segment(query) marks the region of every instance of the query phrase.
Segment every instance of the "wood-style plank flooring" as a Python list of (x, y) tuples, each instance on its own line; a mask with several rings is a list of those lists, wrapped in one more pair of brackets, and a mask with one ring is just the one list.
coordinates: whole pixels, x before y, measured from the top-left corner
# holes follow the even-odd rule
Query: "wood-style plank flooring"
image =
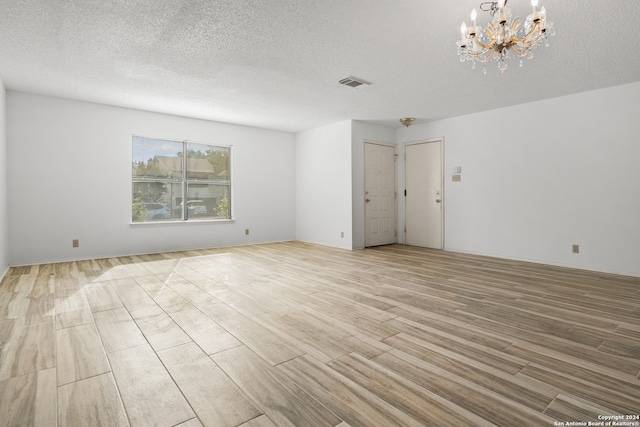
[(551, 426), (572, 421), (595, 422), (599, 416), (640, 415), (640, 278), (629, 277), (395, 245), (352, 251), (293, 242), (39, 265), (11, 268), (0, 284), (0, 425), (5, 426), (262, 426)]

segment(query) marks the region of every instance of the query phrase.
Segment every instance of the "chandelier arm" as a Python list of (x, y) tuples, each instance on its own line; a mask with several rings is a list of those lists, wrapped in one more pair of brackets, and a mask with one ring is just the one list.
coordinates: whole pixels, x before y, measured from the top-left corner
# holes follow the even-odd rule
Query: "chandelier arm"
[(542, 32), (540, 32), (540, 35), (533, 40), (529, 39), (534, 35), (536, 31), (540, 26), (539, 22), (534, 22), (532, 27), (528, 33), (521, 37), (513, 37), (513, 41), (520, 44), (532, 46), (540, 42), (544, 37)]
[(528, 34), (522, 37), (517, 37), (513, 36), (512, 38), (512, 42), (515, 44), (521, 44), (523, 45), (528, 43), (527, 41), (527, 37), (531, 34)]
[(486, 50), (481, 52), (470, 55), (475, 60), (477, 60), (483, 63), (487, 63), (490, 57), (490, 54), (487, 54)]
[(538, 44), (544, 39), (544, 36), (541, 32), (535, 39), (531, 40), (527, 40), (526, 43), (529, 46), (527, 47), (532, 47)]
[(517, 28), (521, 25), (521, 21), (519, 17), (516, 17), (513, 21), (510, 27), (512, 34), (516, 34)]
[(524, 54), (524, 52), (517, 48), (517, 44), (514, 44), (509, 47), (519, 56), (520, 56)]
[(492, 21), (489, 24), (493, 30), (493, 31), (489, 28), (484, 28), (484, 32), (485, 32), (489, 40), (489, 42), (485, 44), (479, 41), (479, 45), (484, 49), (491, 49), (496, 43), (496, 38), (495, 34), (497, 33), (497, 29)]
[(473, 36), (474, 43), (475, 43), (484, 50), (490, 49), (495, 43), (495, 39), (494, 38), (490, 36), (490, 41), (486, 44), (482, 43), (477, 36)]

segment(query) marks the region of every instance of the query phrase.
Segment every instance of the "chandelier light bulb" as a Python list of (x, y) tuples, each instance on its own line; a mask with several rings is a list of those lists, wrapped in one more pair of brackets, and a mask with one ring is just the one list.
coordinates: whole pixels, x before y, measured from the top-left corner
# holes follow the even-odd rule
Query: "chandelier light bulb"
[(477, 25), (476, 24), (477, 12), (475, 8), (474, 7), (471, 13), (471, 19), (473, 23), (473, 26)]
[(536, 11), (535, 6), (534, 8), (533, 17), (533, 21), (535, 22), (539, 22), (542, 20), (544, 20), (546, 15), (546, 11), (544, 7), (541, 7), (540, 11)]
[(460, 28), (461, 33), (461, 37), (460, 46), (465, 48), (468, 43), (467, 32), (467, 27), (465, 22), (463, 22)]
[(537, 12), (538, 0), (531, 0), (532, 8), (533, 9), (532, 16), (532, 20), (539, 20), (541, 17), (541, 12), (539, 13)]

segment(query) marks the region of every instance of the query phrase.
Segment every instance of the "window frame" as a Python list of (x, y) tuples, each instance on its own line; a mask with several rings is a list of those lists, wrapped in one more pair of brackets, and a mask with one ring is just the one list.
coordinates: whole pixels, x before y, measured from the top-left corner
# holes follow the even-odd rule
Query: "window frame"
[[(132, 134), (131, 139), (131, 167), (130, 196), (129, 200), (130, 206), (130, 213), (129, 217), (130, 225), (137, 226), (142, 225), (146, 226), (153, 225), (181, 224), (210, 222), (217, 223), (225, 223), (234, 222), (233, 167), (233, 145), (220, 145), (190, 140), (182, 140), (152, 137)], [(134, 160), (134, 146), (136, 138), (182, 144), (182, 170), (181, 177), (153, 177), (135, 176), (133, 168)], [(142, 182), (159, 183), (170, 186), (178, 184), (181, 190), (181, 207), (180, 217), (162, 220), (134, 221), (134, 184)], [(219, 148), (228, 152), (228, 179), (222, 182), (211, 179), (195, 178), (189, 178), (189, 145), (209, 146), (214, 150)], [(229, 200), (228, 205), (229, 217), (214, 217), (210, 216), (200, 217), (189, 217), (188, 210), (188, 202), (195, 199), (189, 199), (189, 184), (199, 184), (223, 186), (227, 187), (226, 196)], [(161, 202), (147, 202), (151, 203), (163, 203)]]

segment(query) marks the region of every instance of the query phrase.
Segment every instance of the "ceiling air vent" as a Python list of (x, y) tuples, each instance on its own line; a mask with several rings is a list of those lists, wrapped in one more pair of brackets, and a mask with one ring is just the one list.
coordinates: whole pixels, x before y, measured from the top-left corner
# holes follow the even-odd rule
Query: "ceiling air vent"
[(362, 85), (370, 85), (371, 83), (365, 80), (356, 77), (350, 76), (347, 77), (339, 81), (339, 83), (348, 86), (356, 88)]

